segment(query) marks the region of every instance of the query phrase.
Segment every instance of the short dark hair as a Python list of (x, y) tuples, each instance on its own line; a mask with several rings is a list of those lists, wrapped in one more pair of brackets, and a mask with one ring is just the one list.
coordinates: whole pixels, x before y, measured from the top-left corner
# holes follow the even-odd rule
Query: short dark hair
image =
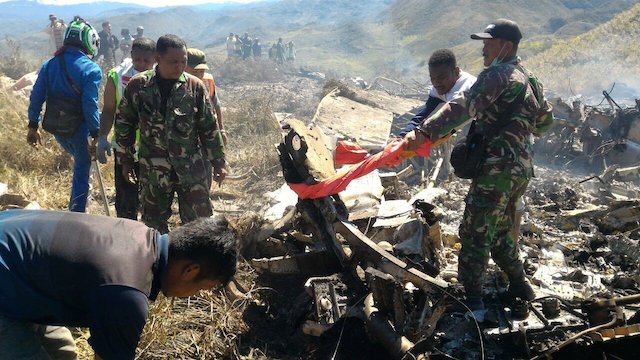
[(235, 275), (237, 268), (237, 246), (236, 235), (229, 227), (227, 220), (221, 216), (207, 218), (201, 218), (177, 228), (169, 233), (169, 259), (184, 259), (197, 262), (201, 269), (197, 280), (205, 279), (222, 279), (226, 284)]
[(161, 55), (166, 54), (169, 48), (176, 48), (178, 49), (187, 47), (185, 41), (179, 37), (175, 35), (171, 34), (167, 34), (162, 36), (157, 40), (156, 47), (156, 52)]
[(104, 27), (110, 25), (110, 22), (108, 21), (106, 21), (102, 23), (102, 27)]
[(434, 51), (429, 59), (428, 64), (429, 67), (447, 66), (453, 69), (457, 66), (456, 58), (454, 54), (451, 50), (447, 49), (441, 49)]
[(142, 51), (146, 51), (155, 52), (156, 48), (156, 43), (151, 39), (147, 37), (139, 37), (134, 40), (132, 44), (132, 51), (137, 50)]

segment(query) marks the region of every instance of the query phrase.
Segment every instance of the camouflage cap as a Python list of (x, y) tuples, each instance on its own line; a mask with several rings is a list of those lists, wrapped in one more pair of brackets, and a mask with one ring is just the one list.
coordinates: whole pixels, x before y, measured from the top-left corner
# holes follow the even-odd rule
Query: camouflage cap
[(476, 33), (471, 35), (471, 39), (477, 40), (494, 39), (500, 39), (510, 41), (515, 43), (519, 43), (522, 38), (521, 32), (516, 22), (506, 19), (499, 19), (488, 25), (482, 33)]
[(198, 49), (193, 48), (189, 48), (187, 51), (188, 58), (187, 62), (187, 66), (195, 70), (202, 70), (200, 69), (208, 70), (209, 68), (206, 62), (206, 57), (204, 52)]

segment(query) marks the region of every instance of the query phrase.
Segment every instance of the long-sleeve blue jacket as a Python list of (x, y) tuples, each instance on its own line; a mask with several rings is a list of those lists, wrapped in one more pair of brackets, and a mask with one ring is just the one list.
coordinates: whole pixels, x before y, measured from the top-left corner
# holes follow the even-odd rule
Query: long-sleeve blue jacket
[[(64, 49), (63, 54), (69, 75), (81, 91), (81, 100), (85, 121), (90, 134), (97, 136), (99, 128), (99, 115), (98, 100), (99, 88), (102, 76), (100, 67), (83, 53), (80, 49), (71, 47)], [(54, 57), (44, 62), (32, 90), (28, 112), (30, 127), (37, 127), (42, 109), (47, 97), (47, 93), (68, 97), (79, 98), (67, 81), (59, 59)]]
[(422, 110), (417, 113), (410, 121), (402, 131), (399, 135), (399, 137), (403, 137), (410, 132), (420, 126), (425, 119), (437, 108), (439, 104), (445, 102), (437, 97), (429, 96)]

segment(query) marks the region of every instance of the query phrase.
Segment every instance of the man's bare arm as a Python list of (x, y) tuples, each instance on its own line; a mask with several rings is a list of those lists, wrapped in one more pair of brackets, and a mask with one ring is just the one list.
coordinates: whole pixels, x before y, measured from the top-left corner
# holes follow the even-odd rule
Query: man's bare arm
[(116, 109), (116, 91), (114, 83), (108, 79), (105, 86), (104, 99), (104, 103), (102, 111), (100, 118), (100, 135), (108, 135), (113, 125), (115, 117)]

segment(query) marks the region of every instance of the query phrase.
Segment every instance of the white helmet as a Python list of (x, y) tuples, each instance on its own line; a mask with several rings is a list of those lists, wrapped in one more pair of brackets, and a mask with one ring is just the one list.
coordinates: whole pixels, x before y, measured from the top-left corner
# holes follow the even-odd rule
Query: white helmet
[(92, 27), (90, 24), (84, 21), (73, 21), (68, 26), (66, 30), (63, 44), (66, 45), (78, 47), (85, 51), (87, 55), (95, 56), (98, 51), (100, 39), (98, 33)]

